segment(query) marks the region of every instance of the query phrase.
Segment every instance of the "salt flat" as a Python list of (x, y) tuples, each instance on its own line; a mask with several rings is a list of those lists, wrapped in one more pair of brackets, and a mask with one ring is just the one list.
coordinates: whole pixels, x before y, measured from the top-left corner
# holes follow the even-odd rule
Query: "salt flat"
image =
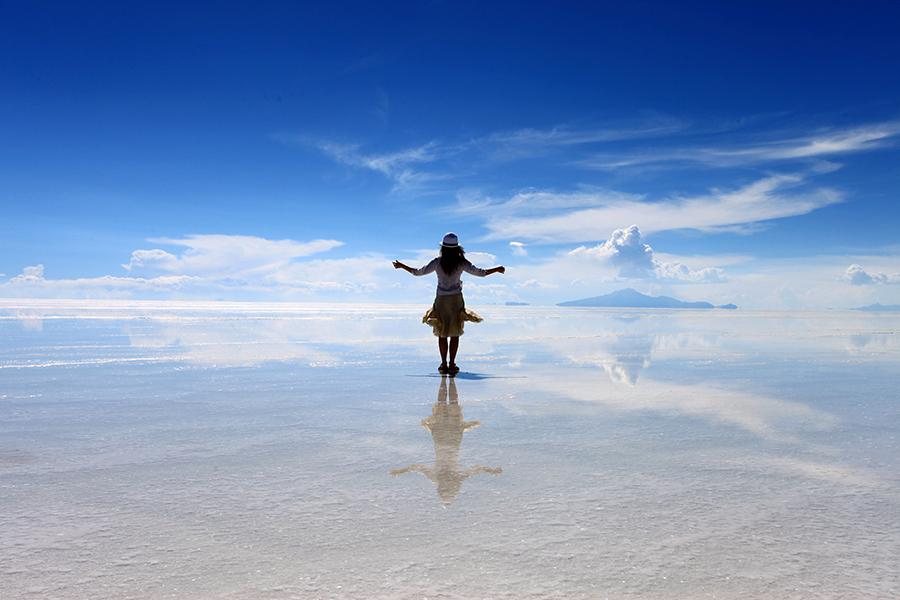
[(786, 313), (473, 306), (487, 319), (466, 329), (459, 362), (464, 372), (452, 382), (436, 376), (436, 346), (417, 306), (300, 305), (228, 303), (1, 301), (0, 311), (0, 597), (5, 598), (887, 598), (900, 596), (900, 316), (849, 312)]

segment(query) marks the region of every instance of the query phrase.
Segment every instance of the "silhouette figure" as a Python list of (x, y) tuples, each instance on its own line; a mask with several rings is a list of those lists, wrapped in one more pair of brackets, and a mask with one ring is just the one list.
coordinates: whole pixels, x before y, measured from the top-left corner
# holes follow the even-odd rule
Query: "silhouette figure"
[[(501, 266), (484, 269), (475, 266), (468, 260), (456, 234), (449, 231), (442, 239), (439, 256), (420, 268), (415, 269), (397, 260), (393, 261), (394, 268), (404, 270), (415, 276), (421, 276), (433, 273), (437, 274), (438, 282), (434, 303), (422, 318), (422, 322), (432, 327), (434, 335), (438, 338), (438, 344), (441, 362), (437, 370), (442, 374), (455, 375), (460, 370), (455, 362), (459, 345), (459, 338), (464, 332), (464, 322), (480, 322), (484, 319), (466, 308), (462, 292), (461, 276), (463, 272), (479, 277), (484, 277), (497, 273), (505, 274), (505, 267)], [(449, 364), (446, 360), (449, 348)]]
[(447, 377), (442, 377), (437, 399), (432, 408), (432, 414), (420, 423), (431, 433), (435, 450), (435, 463), (433, 467), (422, 464), (415, 464), (399, 469), (392, 470), (390, 475), (395, 476), (415, 471), (423, 474), (436, 484), (439, 497), (445, 506), (450, 504), (459, 493), (464, 480), (471, 476), (481, 473), (489, 473), (495, 475), (502, 473), (502, 467), (493, 468), (478, 465), (462, 469), (458, 463), (460, 447), (464, 433), (479, 426), (480, 421), (465, 421), (458, 400), (458, 394), (454, 378), (449, 379), (449, 403)]

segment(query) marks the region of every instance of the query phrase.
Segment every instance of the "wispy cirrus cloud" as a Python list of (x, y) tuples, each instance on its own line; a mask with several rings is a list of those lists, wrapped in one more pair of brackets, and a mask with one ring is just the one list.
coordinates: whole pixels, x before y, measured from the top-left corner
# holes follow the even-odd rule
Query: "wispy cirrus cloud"
[(667, 148), (646, 150), (640, 148), (612, 153), (596, 153), (584, 158), (575, 160), (575, 164), (589, 169), (612, 170), (634, 167), (654, 166), (659, 167), (692, 164), (710, 167), (732, 167), (771, 162), (821, 158), (829, 156), (876, 150), (892, 144), (900, 134), (900, 120), (843, 129), (822, 131), (811, 134), (790, 136), (783, 138), (728, 145), (704, 145), (672, 146)]
[[(340, 165), (379, 174), (392, 183), (391, 192), (427, 191), (440, 182), (477, 179), (483, 182), (506, 181), (508, 174), (499, 165), (542, 157), (550, 161), (543, 167), (626, 173), (691, 166), (712, 169), (721, 169), (794, 162), (815, 163), (809, 171), (828, 172), (841, 167), (826, 160), (830, 157), (876, 150), (892, 145), (900, 135), (900, 121), (889, 121), (853, 127), (776, 135), (757, 128), (752, 134), (735, 132), (735, 127), (702, 128), (685, 121), (665, 116), (612, 123), (604, 127), (563, 124), (547, 128), (526, 127), (492, 132), (472, 137), (447, 140), (435, 139), (395, 149), (377, 150), (358, 143), (347, 143), (305, 135), (277, 134), (271, 138), (282, 143), (312, 148)], [(720, 143), (721, 135), (727, 129), (731, 138), (740, 137), (747, 141)], [(708, 140), (686, 144), (684, 140)], [(537, 201), (538, 197), (531, 194), (529, 201)]]
[(395, 151), (385, 152), (364, 151), (362, 143), (344, 143), (298, 135), (277, 134), (272, 138), (282, 143), (314, 148), (337, 163), (350, 167), (376, 172), (393, 182), (393, 191), (407, 191), (419, 188), (430, 182), (446, 179), (448, 175), (421, 168), (425, 164), (433, 163), (453, 153), (454, 149), (433, 141)]
[[(485, 170), (485, 164), (525, 159), (559, 153), (563, 164), (586, 169), (610, 171), (633, 168), (656, 168), (692, 165), (713, 168), (723, 168), (806, 159), (810, 160), (880, 149), (892, 145), (900, 134), (900, 121), (888, 121), (838, 129), (831, 129), (778, 135), (758, 130), (742, 143), (716, 143), (722, 128), (707, 129), (699, 128), (684, 120), (660, 115), (647, 118), (615, 122), (603, 127), (565, 124), (544, 128), (527, 127), (492, 132), (477, 136), (446, 141), (433, 140), (389, 151), (366, 150), (364, 144), (340, 142), (306, 135), (276, 134), (271, 137), (282, 143), (313, 148), (340, 164), (379, 173), (394, 182), (394, 191), (403, 191), (422, 187), (433, 181), (452, 179), (460, 175), (460, 171)], [(452, 168), (436, 169), (437, 165), (451, 158), (456, 161)], [(679, 144), (686, 138), (711, 140), (705, 143)], [(653, 139), (649, 148), (644, 141)], [(725, 128), (733, 135), (732, 128)]]
[[(606, 127), (577, 127), (565, 124), (546, 128), (523, 128), (493, 132), (478, 136), (447, 141), (434, 140), (391, 151), (366, 150), (364, 145), (359, 143), (345, 143), (306, 135), (276, 134), (271, 137), (281, 143), (313, 148), (340, 164), (379, 173), (394, 183), (393, 191), (408, 191), (421, 188), (435, 181), (451, 179), (460, 175), (460, 169), (469, 172), (485, 162), (515, 160), (548, 154), (558, 149), (672, 135), (687, 128), (686, 122), (665, 116), (616, 123)], [(439, 164), (451, 158), (459, 159), (453, 169), (440, 169)]]
[(434, 141), (418, 146), (394, 152), (381, 154), (361, 152), (359, 145), (348, 145), (329, 142), (319, 142), (318, 148), (333, 159), (348, 166), (365, 168), (382, 174), (395, 182), (398, 187), (408, 187), (417, 182), (425, 181), (430, 177), (413, 168), (413, 166), (433, 162), (438, 159), (438, 146)]
[(775, 219), (805, 214), (842, 201), (843, 193), (830, 188), (802, 189), (807, 180), (805, 174), (781, 174), (767, 176), (733, 190), (712, 190), (707, 194), (685, 197), (670, 197), (654, 201), (638, 195), (617, 193), (603, 190), (562, 193), (547, 191), (524, 191), (502, 201), (461, 199), (457, 206), (459, 212), (485, 215), (488, 239), (511, 239), (545, 243), (585, 242), (604, 238), (606, 232), (616, 229), (623, 223), (639, 223), (642, 231), (651, 232), (685, 229), (712, 231), (755, 224)]
[(625, 141), (664, 137), (675, 135), (688, 129), (691, 125), (683, 120), (661, 115), (625, 122), (616, 122), (603, 127), (589, 126), (578, 127), (570, 124), (562, 124), (547, 128), (535, 128), (529, 127), (495, 132), (468, 140), (460, 146), (482, 152), (491, 159), (500, 160), (511, 160), (543, 155), (562, 149), (574, 149), (578, 147), (593, 146)]

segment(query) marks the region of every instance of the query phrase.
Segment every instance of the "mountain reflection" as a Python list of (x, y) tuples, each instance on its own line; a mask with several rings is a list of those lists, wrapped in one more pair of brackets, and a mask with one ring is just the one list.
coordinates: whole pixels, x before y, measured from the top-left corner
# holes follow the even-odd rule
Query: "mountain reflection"
[(459, 464), (459, 452), (464, 433), (479, 426), (480, 421), (465, 421), (458, 398), (458, 393), (454, 378), (442, 377), (436, 401), (432, 408), (432, 414), (421, 421), (421, 425), (431, 433), (435, 451), (435, 463), (433, 467), (422, 464), (413, 464), (403, 468), (391, 470), (391, 475), (396, 476), (410, 472), (419, 472), (436, 484), (439, 497), (444, 505), (449, 505), (459, 493), (464, 480), (471, 476), (481, 473), (488, 473), (499, 476), (503, 468), (477, 465), (462, 469)]

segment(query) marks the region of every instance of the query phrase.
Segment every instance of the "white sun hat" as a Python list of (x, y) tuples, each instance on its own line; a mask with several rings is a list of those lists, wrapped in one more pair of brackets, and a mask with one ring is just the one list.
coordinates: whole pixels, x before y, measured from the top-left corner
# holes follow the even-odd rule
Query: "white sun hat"
[(445, 247), (458, 247), (459, 245), (458, 236), (452, 232), (447, 232), (443, 237), (441, 245)]

